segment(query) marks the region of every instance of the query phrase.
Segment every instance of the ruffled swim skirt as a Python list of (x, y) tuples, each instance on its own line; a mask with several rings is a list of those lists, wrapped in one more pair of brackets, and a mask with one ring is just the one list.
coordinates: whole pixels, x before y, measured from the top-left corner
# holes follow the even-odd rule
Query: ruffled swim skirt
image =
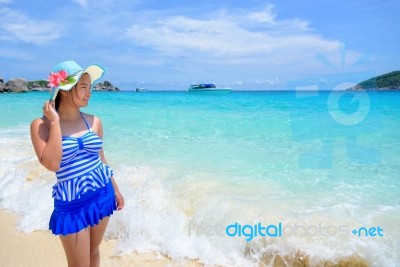
[(116, 208), (116, 203), (114, 190), (111, 182), (108, 182), (105, 187), (97, 189), (96, 191), (89, 191), (82, 195), (79, 199), (75, 199), (71, 201), (54, 200), (54, 210), (50, 218), (49, 227), (53, 234), (57, 235), (61, 234), (64, 236), (69, 234), (76, 233), (89, 226), (93, 226), (98, 224), (100, 220), (107, 216), (110, 216)]

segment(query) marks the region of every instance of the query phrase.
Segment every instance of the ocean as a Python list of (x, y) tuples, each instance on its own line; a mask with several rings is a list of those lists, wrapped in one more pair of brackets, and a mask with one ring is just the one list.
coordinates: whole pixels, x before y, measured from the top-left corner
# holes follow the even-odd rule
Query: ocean
[[(112, 216), (105, 238), (117, 239), (117, 254), (152, 252), (167, 255), (173, 259), (196, 259), (206, 265), (237, 266), (271, 266), (282, 261), (292, 267), (296, 262), (303, 262), (305, 266), (322, 266), (346, 261), (349, 267), (358, 262), (374, 266), (400, 266), (400, 91), (345, 92), (341, 91), (299, 92), (232, 92), (227, 94), (174, 92), (94, 92), (87, 108), (81, 111), (99, 116), (103, 122), (105, 155), (126, 202), (126, 208)], [(55, 175), (38, 164), (30, 141), (29, 124), (33, 119), (41, 116), (42, 103), (49, 97), (46, 92), (32, 92), (23, 94), (0, 94), (0, 207), (21, 214), (17, 229), (24, 232), (47, 230), (53, 203), (51, 196), (52, 185), (56, 182)]]

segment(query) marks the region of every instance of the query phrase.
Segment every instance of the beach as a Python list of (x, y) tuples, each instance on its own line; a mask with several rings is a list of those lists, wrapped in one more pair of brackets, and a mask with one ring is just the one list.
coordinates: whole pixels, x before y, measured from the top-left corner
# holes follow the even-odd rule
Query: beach
[[(294, 92), (233, 92), (222, 95), (193, 95), (185, 92), (111, 93), (94, 92), (89, 107), (81, 111), (101, 117), (103, 123), (105, 156), (125, 197), (126, 207), (112, 215), (101, 248), (101, 266), (363, 266), (400, 266), (398, 251), (400, 246), (400, 213), (398, 152), (400, 128), (399, 92), (344, 93), (337, 104), (331, 101), (339, 98), (330, 92), (322, 92), (317, 96), (298, 95)], [(42, 91), (23, 94), (9, 94), (0, 96), (0, 106), (3, 111), (0, 127), (0, 215), (2, 229), (1, 264), (5, 266), (45, 266), (48, 259), (60, 266), (67, 265), (59, 238), (53, 236), (47, 228), (53, 207), (52, 188), (56, 181), (54, 175), (39, 164), (32, 148), (29, 133), (29, 123), (41, 114), (41, 105), (48, 95)], [(361, 104), (361, 112), (356, 112), (357, 106), (352, 103), (353, 93)]]
[[(34, 267), (61, 266), (67, 266), (67, 262), (64, 253), (61, 242), (57, 236), (52, 235), (50, 231), (36, 231), (29, 233), (23, 233), (17, 230), (16, 226), (18, 218), (17, 215), (5, 210), (0, 210), (0, 220), (1, 224), (0, 237), (1, 246), (0, 247), (0, 255), (1, 259), (0, 266), (30, 266)], [(126, 256), (118, 256), (114, 255), (113, 250), (115, 246), (115, 240), (104, 240), (100, 246), (101, 260), (101, 266), (141, 267), (162, 266), (184, 266), (197, 267), (204, 266), (194, 261), (173, 261), (165, 256), (152, 253), (145, 253)]]
[[(18, 216), (5, 210), (0, 210), (0, 220), (1, 224), (0, 237), (1, 247), (0, 253), (1, 261), (0, 266), (38, 266), (42, 267), (51, 266), (67, 266), (66, 259), (59, 238), (53, 235), (48, 231), (37, 231), (30, 233), (21, 233), (16, 228), (16, 222)], [(165, 256), (152, 253), (127, 255), (123, 256), (115, 256), (113, 250), (115, 247), (115, 240), (104, 240), (100, 246), (101, 260), (101, 266), (138, 267), (166, 266), (171, 267), (178, 267), (182, 266), (193, 267), (199, 267), (204, 265), (194, 260), (172, 260)], [(345, 267), (356, 266), (361, 267), (368, 266), (367, 262), (361, 258), (357, 257), (350, 257), (336, 265), (332, 262), (327, 262), (322, 266), (329, 267), (338, 266)], [(271, 255), (271, 259), (265, 258), (265, 264), (259, 264), (263, 266), (282, 267), (287, 266), (279, 256)], [(298, 254), (298, 258), (292, 266), (311, 266), (308, 259)]]
[(51, 237), (51, 235), (42, 232), (24, 233), (18, 231), (16, 225), (17, 215), (1, 209), (0, 214), (1, 227), (0, 234), (1, 250), (0, 254), (1, 258), (0, 266), (64, 266), (66, 261), (62, 247), (61, 242), (56, 238)]

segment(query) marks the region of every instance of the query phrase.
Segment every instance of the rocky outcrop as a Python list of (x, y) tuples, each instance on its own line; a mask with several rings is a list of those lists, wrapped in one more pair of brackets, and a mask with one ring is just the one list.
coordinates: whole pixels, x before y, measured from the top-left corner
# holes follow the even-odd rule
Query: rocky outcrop
[[(44, 80), (41, 80), (29, 82), (23, 78), (12, 79), (5, 83), (4, 84), (4, 80), (0, 75), (0, 93), (6, 93), (13, 92), (17, 93), (21, 92), (38, 91), (48, 91), (47, 84), (48, 82)], [(103, 83), (99, 83), (94, 86), (94, 91), (120, 91), (118, 87), (113, 86), (109, 81), (104, 81)]]
[(31, 91), (46, 91), (50, 90), (48, 88), (43, 86), (38, 82), (30, 82), (32, 83), (28, 83), (28, 89)]
[[(5, 85), (2, 90), (4, 92), (26, 92), (30, 91), (28, 89), (27, 83), (28, 84), (27, 80), (22, 78), (15, 78), (17, 79), (12, 79), (8, 81)], [(2, 84), (4, 84), (3, 82)]]
[(4, 90), (5, 86), (4, 81), (2, 77), (0, 77), (0, 92), (1, 94)]
[(97, 91), (120, 91), (118, 87), (113, 86), (109, 81), (104, 81), (103, 83), (99, 83), (94, 86), (94, 90)]

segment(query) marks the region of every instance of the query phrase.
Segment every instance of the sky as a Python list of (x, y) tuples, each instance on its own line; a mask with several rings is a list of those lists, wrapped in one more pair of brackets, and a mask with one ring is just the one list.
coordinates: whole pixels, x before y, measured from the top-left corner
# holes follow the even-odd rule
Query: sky
[(399, 0), (333, 0), (329, 1), (313, 0), (304, 1), (294, 0), (267, 1), (251, 0), (200, 0), (194, 1), (172, 0), (166, 1), (144, 0), (74, 0), (56, 1), (34, 0), (0, 0), (0, 76), (6, 81), (12, 78), (22, 77), (31, 80), (46, 79), (53, 65), (65, 60), (74, 60), (83, 67), (93, 64), (100, 64), (108, 69), (104, 79), (124, 90), (133, 90), (139, 86), (153, 90), (184, 90), (192, 83), (215, 83), (219, 86), (226, 86), (236, 90), (293, 89), (310, 86), (322, 88), (324, 84), (331, 87), (338, 87), (344, 83), (355, 83), (367, 78), (400, 69)]

